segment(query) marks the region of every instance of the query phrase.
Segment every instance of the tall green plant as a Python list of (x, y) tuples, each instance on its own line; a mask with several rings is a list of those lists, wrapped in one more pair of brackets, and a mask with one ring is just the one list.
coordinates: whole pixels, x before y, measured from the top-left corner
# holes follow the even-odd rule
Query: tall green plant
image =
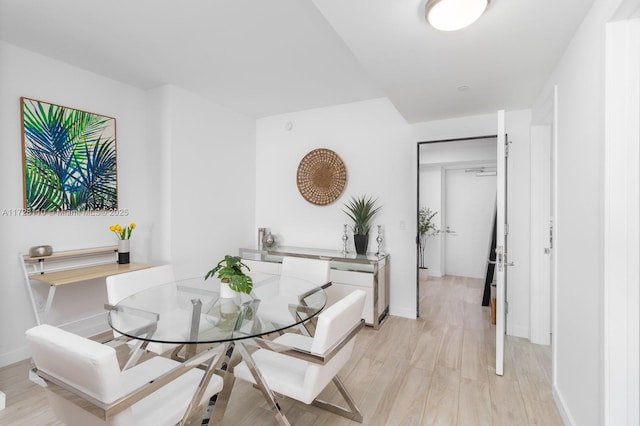
[(419, 265), (420, 268), (425, 268), (425, 254), (427, 237), (437, 235), (440, 231), (437, 227), (433, 219), (438, 213), (437, 211), (433, 211), (429, 208), (423, 206), (418, 213), (418, 230), (420, 238), (419, 239), (419, 248), (420, 252)]
[(343, 210), (353, 222), (352, 231), (357, 235), (367, 235), (369, 232), (373, 216), (380, 210), (381, 206), (377, 207), (375, 205), (377, 199), (373, 200), (371, 197), (364, 195), (360, 197), (353, 197), (345, 206), (347, 210)]

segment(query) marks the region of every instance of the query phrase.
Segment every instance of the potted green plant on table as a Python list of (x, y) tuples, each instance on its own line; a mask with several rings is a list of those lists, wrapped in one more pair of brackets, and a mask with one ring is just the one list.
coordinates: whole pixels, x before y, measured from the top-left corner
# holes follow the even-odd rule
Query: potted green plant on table
[(430, 236), (435, 236), (440, 232), (433, 220), (438, 213), (437, 211), (433, 211), (429, 208), (423, 206), (418, 213), (419, 251), (419, 279), (425, 281), (427, 280), (428, 274), (428, 269), (425, 263), (425, 255), (427, 239)]
[(218, 262), (216, 266), (205, 275), (205, 280), (209, 278), (217, 275), (221, 282), (221, 297), (233, 297), (236, 295), (230, 292), (244, 293), (250, 294), (253, 288), (253, 283), (252, 278), (243, 271), (243, 267), (250, 271), (249, 267), (243, 263), (241, 257), (226, 255), (223, 259)]
[(343, 210), (353, 222), (352, 229), (354, 233), (354, 242), (357, 254), (365, 254), (367, 249), (369, 238), (369, 232), (373, 216), (381, 209), (374, 204), (378, 201), (364, 195), (360, 197), (354, 197), (347, 203), (345, 203), (346, 210)]

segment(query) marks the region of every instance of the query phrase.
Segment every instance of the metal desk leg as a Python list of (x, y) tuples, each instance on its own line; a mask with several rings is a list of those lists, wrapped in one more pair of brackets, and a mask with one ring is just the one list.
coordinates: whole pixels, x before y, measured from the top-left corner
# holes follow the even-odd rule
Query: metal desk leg
[(41, 321), (45, 323), (47, 323), (49, 314), (51, 309), (53, 299), (55, 294), (56, 288), (56, 286), (52, 285), (50, 285), (48, 294)]

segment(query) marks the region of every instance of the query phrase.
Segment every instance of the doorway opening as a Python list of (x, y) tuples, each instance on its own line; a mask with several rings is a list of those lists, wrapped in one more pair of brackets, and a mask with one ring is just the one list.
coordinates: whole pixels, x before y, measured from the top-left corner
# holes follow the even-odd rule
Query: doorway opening
[[(416, 315), (420, 318), (421, 288), (430, 277), (437, 278), (451, 276), (485, 280), (489, 270), (488, 265), (495, 213), (496, 199), (496, 135), (417, 142), (417, 210), (426, 209), (435, 214), (431, 220), (437, 230), (426, 237), (416, 236), (416, 266), (418, 270), (416, 284)], [(482, 303), (484, 291), (480, 291), (477, 303)], [(420, 222), (417, 214), (418, 230)]]

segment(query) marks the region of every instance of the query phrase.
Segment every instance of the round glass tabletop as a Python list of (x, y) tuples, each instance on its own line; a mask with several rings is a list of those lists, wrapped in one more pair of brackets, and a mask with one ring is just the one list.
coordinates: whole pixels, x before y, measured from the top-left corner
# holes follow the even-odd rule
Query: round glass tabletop
[(238, 293), (233, 297), (221, 297), (220, 282), (216, 279), (205, 280), (201, 278), (177, 281), (152, 287), (134, 294), (120, 301), (108, 311), (108, 322), (112, 329), (121, 334), (136, 339), (152, 342), (182, 344), (215, 343), (250, 338), (276, 332), (305, 322), (318, 314), (325, 306), (327, 299), (324, 289), (308, 281), (292, 277), (276, 275), (254, 274), (254, 289), (250, 295)]

